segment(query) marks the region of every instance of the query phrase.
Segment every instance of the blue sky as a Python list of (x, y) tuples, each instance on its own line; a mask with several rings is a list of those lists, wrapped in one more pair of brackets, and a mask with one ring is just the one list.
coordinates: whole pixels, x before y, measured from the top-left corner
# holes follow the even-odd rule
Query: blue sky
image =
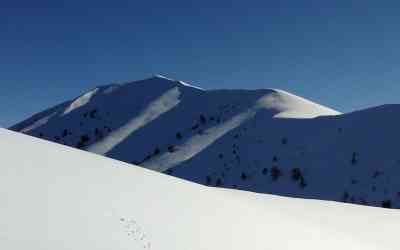
[(249, 1), (222, 0), (184, 1), (148, 1), (123, 0), (106, 1), (100, 0), (60, 1), (56, 0), (20, 1), (2, 1), (0, 8), (0, 126), (8, 126), (36, 112), (73, 97), (95, 86), (117, 81), (137, 80), (158, 74), (189, 82), (204, 88), (280, 88), (344, 112), (387, 103), (400, 103), (399, 64), (400, 58), (399, 3), (395, 1), (346, 0), (328, 1), (323, 0), (313, 1)]

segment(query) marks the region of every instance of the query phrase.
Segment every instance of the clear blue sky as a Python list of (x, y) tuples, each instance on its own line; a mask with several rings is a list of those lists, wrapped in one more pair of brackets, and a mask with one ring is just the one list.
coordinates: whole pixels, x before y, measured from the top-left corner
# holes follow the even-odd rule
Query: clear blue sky
[(244, 1), (226, 0), (179, 1), (91, 0), (70, 1), (48, 0), (1, 1), (0, 11), (0, 126), (8, 126), (36, 112), (77, 95), (94, 86), (116, 81), (137, 80), (156, 74), (161, 74), (206, 88), (281, 88), (344, 112), (387, 103), (400, 103), (400, 97), (400, 28), (399, 1), (343, 0)]

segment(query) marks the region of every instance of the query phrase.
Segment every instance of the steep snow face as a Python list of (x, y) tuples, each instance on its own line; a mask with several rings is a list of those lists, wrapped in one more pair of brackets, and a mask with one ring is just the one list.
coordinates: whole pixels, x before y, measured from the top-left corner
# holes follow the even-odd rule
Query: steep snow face
[(142, 249), (163, 250), (167, 249), (186, 250), (224, 249), (235, 250), (251, 249), (256, 250), (285, 250), (290, 249), (325, 250), (351, 249), (360, 250), (398, 250), (397, 230), (400, 220), (400, 215), (397, 211), (384, 209), (322, 201), (287, 198), (202, 186), (138, 167), (133, 168), (128, 164), (31, 137), (0, 129), (0, 147), (2, 151), (0, 174), (0, 215), (0, 244), (3, 249), (12, 250), (28, 249), (33, 250), (67, 249), (88, 250), (110, 249), (119, 250), (137, 250)]

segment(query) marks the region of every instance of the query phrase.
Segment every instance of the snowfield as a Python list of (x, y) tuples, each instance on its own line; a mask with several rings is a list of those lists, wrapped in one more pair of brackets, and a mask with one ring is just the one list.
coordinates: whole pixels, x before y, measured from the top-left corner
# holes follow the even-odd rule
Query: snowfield
[(1, 165), (0, 170), (0, 249), (15, 250), (27, 249), (32, 250), (101, 250), (136, 250), (143, 249), (166, 250), (206, 250), (215, 249), (244, 250), (277, 250), (300, 249), (308, 250), (371, 249), (399, 249), (397, 230), (400, 223), (400, 215), (397, 210), (393, 210), (332, 202), (289, 198), (225, 189), (214, 188), (196, 184), (100, 156), (0, 128)]
[(189, 84), (159, 76), (140, 81), (98, 87), (72, 100), (40, 113), (12, 127), (12, 130), (91, 152), (205, 185), (296, 197), (329, 200), (374, 206), (400, 208), (400, 158), (397, 145), (400, 140), (399, 105), (387, 105), (351, 113), (344, 114), (284, 91), (273, 89), (249, 90), (203, 90)]

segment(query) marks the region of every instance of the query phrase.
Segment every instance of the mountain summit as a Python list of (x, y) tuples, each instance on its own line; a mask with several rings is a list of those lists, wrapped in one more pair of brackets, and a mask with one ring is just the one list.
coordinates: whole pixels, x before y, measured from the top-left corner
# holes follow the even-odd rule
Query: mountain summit
[[(97, 87), (72, 100), (66, 102), (56, 106), (43, 112), (39, 113), (24, 121), (11, 127), (11, 129), (16, 130), (30, 131), (45, 124), (50, 120), (62, 117), (70, 113), (82, 113), (94, 111), (92, 108), (100, 107), (110, 113), (111, 111), (122, 116), (128, 116), (136, 112), (141, 111), (139, 105), (150, 107), (161, 98), (174, 102), (179, 101), (186, 101), (185, 105), (204, 105), (195, 101), (213, 101), (213, 103), (207, 103), (207, 106), (235, 105), (227, 101), (239, 103), (242, 96), (246, 99), (242, 104), (256, 105), (261, 109), (268, 109), (272, 111), (276, 117), (291, 118), (310, 118), (323, 115), (336, 115), (340, 113), (284, 91), (275, 89), (251, 90), (204, 90), (200, 88), (181, 81), (176, 81), (160, 75), (156, 75), (144, 80), (119, 84), (113, 84)], [(169, 94), (169, 98), (165, 97), (164, 94)], [(196, 98), (191, 101), (190, 98)], [(173, 91), (175, 95), (171, 94)]]
[(98, 87), (76, 98), (37, 114), (10, 128), (30, 135), (81, 149), (206, 185), (299, 197), (324, 199), (388, 207), (400, 207), (398, 180), (400, 159), (395, 146), (400, 140), (398, 129), (400, 121), (392, 116), (400, 111), (398, 106), (387, 106), (343, 115), (336, 111), (284, 91), (273, 89), (249, 90), (206, 90), (161, 76), (155, 76), (139, 81)]
[[(190, 140), (191, 149), (182, 150), (186, 152), (182, 159), (177, 159), (178, 154), (174, 154), (174, 161), (188, 160), (229, 132), (258, 117), (277, 118), (311, 118), (319, 116), (340, 114), (335, 111), (284, 91), (271, 89), (259, 90), (205, 90), (180, 81), (173, 80), (163, 76), (157, 75), (145, 80), (97, 87), (70, 101), (63, 103), (38, 114), (10, 128), (11, 129), (78, 148), (84, 148), (89, 151), (108, 156), (128, 162), (141, 163), (148, 162), (152, 157), (147, 154), (152, 151), (159, 152), (156, 148), (169, 144), (169, 151), (174, 151), (177, 138), (182, 143), (191, 138), (196, 140)], [(177, 165), (167, 161), (163, 161), (164, 167), (158, 166), (150, 167), (154, 170), (164, 171)], [(132, 150), (138, 141), (146, 141), (139, 149)], [(168, 131), (173, 131), (172, 135), (168, 135)]]

